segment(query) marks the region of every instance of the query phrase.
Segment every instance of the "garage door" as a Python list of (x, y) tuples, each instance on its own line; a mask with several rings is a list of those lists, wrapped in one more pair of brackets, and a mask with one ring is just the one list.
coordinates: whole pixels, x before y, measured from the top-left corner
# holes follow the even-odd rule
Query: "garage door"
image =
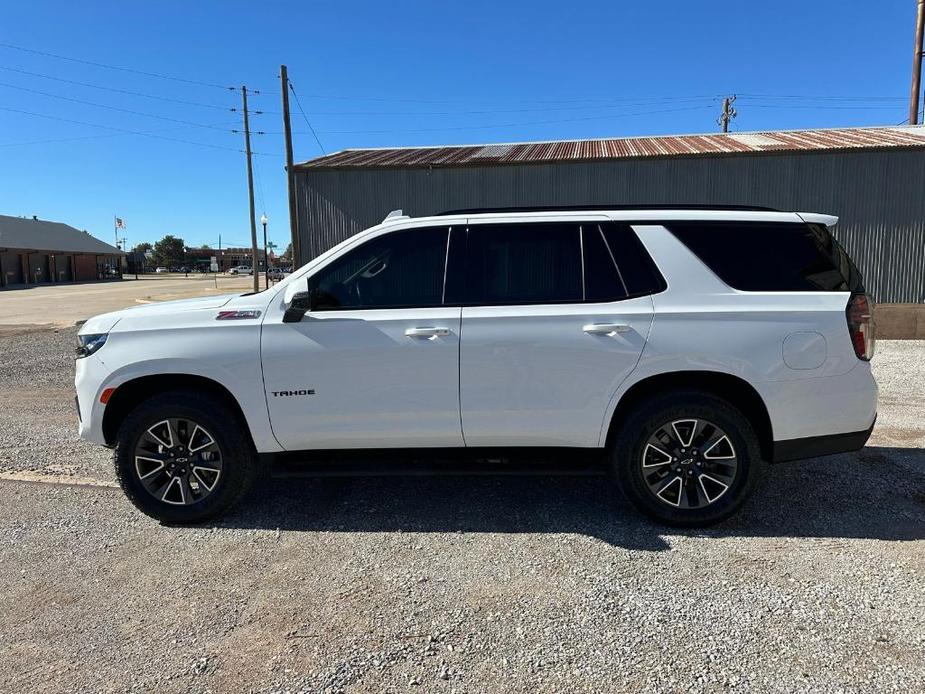
[(74, 255), (75, 267), (75, 275), (74, 279), (77, 281), (92, 281), (97, 279), (96, 257), (91, 255)]
[(51, 281), (49, 270), (49, 260), (47, 254), (29, 254), (29, 279), (30, 283), (45, 283)]
[(55, 280), (58, 282), (68, 282), (73, 281), (71, 267), (72, 257), (68, 255), (56, 255), (54, 260), (55, 262)]
[(23, 283), (21, 258), (20, 254), (8, 253), (2, 253), (0, 256), (0, 274), (2, 274), (2, 282), (0, 282), (3, 286), (19, 284)]

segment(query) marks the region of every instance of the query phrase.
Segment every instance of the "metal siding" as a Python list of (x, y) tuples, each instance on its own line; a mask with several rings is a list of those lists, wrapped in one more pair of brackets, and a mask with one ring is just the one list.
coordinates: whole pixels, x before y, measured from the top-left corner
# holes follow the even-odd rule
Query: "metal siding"
[(303, 246), (312, 258), (349, 236), (380, 222), (389, 211), (400, 208), (407, 214), (422, 216), (450, 209), (503, 206), (660, 203), (689, 204), (701, 203), (765, 205), (788, 211), (821, 212), (840, 216), (834, 233), (861, 269), (869, 292), (880, 302), (925, 302), (925, 199), (919, 185), (925, 177), (925, 154), (917, 150), (888, 150), (682, 158), (677, 157), (478, 166), (456, 168), (300, 169), (295, 173)]
[(778, 131), (623, 138), (506, 144), (429, 147), (406, 147), (343, 150), (295, 165), (297, 169), (364, 168), (400, 168), (430, 166), (473, 166), (488, 163), (538, 163), (623, 158), (640, 158), (790, 151), (830, 151), (835, 150), (925, 147), (925, 126), (892, 126), (887, 127), (843, 128), (790, 131)]

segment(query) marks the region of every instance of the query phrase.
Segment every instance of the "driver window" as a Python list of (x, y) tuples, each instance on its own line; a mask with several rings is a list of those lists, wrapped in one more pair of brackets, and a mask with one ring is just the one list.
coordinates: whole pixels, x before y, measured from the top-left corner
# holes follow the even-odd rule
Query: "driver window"
[(444, 277), (449, 228), (437, 227), (395, 232), (376, 238), (349, 252), (308, 279), (308, 291), (317, 290), (316, 310), (328, 310), (429, 307), (442, 305)]

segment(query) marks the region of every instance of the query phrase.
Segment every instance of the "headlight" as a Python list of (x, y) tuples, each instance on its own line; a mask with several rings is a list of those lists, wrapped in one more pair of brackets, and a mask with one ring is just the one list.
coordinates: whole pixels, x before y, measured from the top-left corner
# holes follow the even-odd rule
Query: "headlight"
[(107, 334), (87, 334), (83, 335), (78, 335), (78, 340), (79, 344), (76, 350), (76, 355), (78, 359), (86, 357), (98, 351), (105, 343), (107, 338)]

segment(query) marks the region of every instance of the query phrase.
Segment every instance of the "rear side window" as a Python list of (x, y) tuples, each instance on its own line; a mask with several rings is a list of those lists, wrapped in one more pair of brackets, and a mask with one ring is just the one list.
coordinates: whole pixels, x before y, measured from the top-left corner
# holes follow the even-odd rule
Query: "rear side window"
[(469, 228), (469, 268), (472, 273), (470, 300), (478, 304), (516, 304), (581, 302), (583, 297), (581, 244), (579, 226), (575, 224), (538, 224), (478, 225)]
[(860, 276), (850, 259), (825, 226), (801, 224), (700, 222), (696, 223), (671, 223), (667, 225), (671, 232), (706, 264), (720, 279), (733, 288), (744, 291), (864, 291)]

